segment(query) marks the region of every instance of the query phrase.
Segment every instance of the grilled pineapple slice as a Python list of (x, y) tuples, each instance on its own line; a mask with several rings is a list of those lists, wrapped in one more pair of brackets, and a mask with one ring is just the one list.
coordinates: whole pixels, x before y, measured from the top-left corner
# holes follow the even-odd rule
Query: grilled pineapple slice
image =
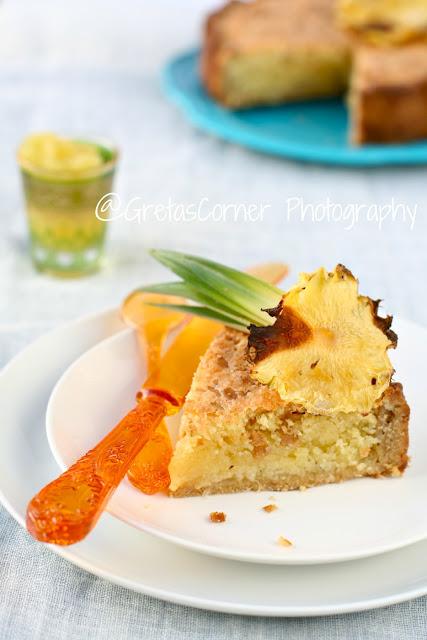
[(258, 327), (251, 324), (249, 340), (249, 356), (253, 363), (252, 374), (253, 378), (276, 389), (284, 401), (301, 405), (309, 412), (320, 414), (340, 412), (369, 412), (389, 385), (393, 371), (387, 352), (388, 348), (396, 346), (397, 337), (390, 329), (392, 317), (380, 318), (377, 314), (379, 302), (358, 294), (358, 282), (348, 269), (339, 264), (331, 274), (322, 268), (311, 274), (301, 274), (299, 282), (285, 294), (276, 309), (270, 310), (270, 314), (276, 316), (276, 322), (270, 327)]

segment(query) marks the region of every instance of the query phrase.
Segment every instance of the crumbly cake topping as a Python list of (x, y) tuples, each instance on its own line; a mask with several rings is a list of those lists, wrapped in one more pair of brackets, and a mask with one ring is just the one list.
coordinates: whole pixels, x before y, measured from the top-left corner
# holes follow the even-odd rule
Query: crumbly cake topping
[(296, 44), (309, 46), (320, 43), (326, 47), (342, 46), (346, 45), (346, 37), (336, 29), (334, 15), (335, 0), (254, 0), (250, 2), (233, 2), (225, 7), (222, 16), (227, 19), (220, 23), (220, 28), (224, 37), (231, 39), (232, 47), (240, 50), (253, 48), (273, 48), (291, 46)]
[(247, 335), (233, 329), (225, 329), (216, 337), (203, 357), (194, 377), (191, 389), (186, 400), (182, 425), (185, 429), (185, 414), (197, 415), (210, 417), (227, 413), (228, 416), (237, 415), (249, 409), (256, 411), (260, 406), (265, 411), (272, 411), (284, 405), (277, 392), (251, 378), (250, 374), (251, 366), (247, 358)]

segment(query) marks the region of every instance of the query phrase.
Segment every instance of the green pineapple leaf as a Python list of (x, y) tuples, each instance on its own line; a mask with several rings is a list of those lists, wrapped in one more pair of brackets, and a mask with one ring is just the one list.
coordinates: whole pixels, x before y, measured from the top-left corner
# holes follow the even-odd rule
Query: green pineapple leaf
[(250, 323), (259, 326), (270, 326), (275, 320), (264, 310), (277, 306), (283, 294), (280, 289), (251, 275), (206, 259), (173, 251), (151, 250), (151, 255), (179, 277), (180, 281), (141, 287), (137, 291), (179, 296), (195, 302), (198, 306), (174, 305), (154, 305), (168, 307), (209, 318), (246, 331)]

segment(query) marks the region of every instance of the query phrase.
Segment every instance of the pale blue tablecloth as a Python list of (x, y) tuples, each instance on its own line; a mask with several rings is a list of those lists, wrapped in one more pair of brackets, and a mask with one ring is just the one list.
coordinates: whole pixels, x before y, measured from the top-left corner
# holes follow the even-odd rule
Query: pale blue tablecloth
[(207, 612), (162, 602), (111, 584), (79, 569), (32, 541), (4, 510), (0, 510), (0, 640), (137, 640), (239, 640), (245, 638), (252, 640), (422, 640), (427, 634), (427, 597), (400, 605), (368, 612), (320, 618), (298, 618), (288, 619), (254, 618)]
[[(361, 171), (336, 170), (295, 164), (250, 153), (194, 132), (178, 111), (164, 100), (158, 81), (159, 68), (172, 52), (196, 43), (199, 20), (214, 0), (189, 0), (136, 3), (129, 0), (54, 1), (6, 0), (0, 7), (1, 170), (0, 175), (0, 366), (38, 335), (68, 319), (118, 303), (123, 295), (140, 282), (157, 280), (158, 270), (148, 263), (143, 249), (149, 246), (168, 246), (201, 253), (241, 266), (265, 260), (266, 254), (289, 261), (295, 271), (343, 261), (359, 275), (365, 290), (375, 297), (385, 297), (389, 309), (427, 326), (426, 284), (427, 264), (426, 168)], [(277, 638), (302, 639), (418, 640), (427, 637), (427, 598), (381, 610), (332, 618), (278, 620), (215, 614), (163, 603), (114, 586), (73, 566), (32, 541), (4, 510), (0, 510), (0, 640), (107, 638), (233, 640), (239, 638), (273, 640)], [(151, 203), (197, 202), (206, 197), (212, 204), (234, 202), (269, 204), (263, 221), (255, 223), (227, 222), (165, 224), (153, 219), (141, 226), (119, 221), (111, 228), (108, 265), (100, 275), (80, 281), (60, 282), (34, 274), (26, 256), (24, 220), (14, 159), (15, 146), (28, 131), (48, 129), (107, 136), (118, 142), (123, 150), (117, 188), (124, 200), (136, 195)], [(349, 231), (342, 222), (312, 222), (308, 217), (287, 219), (286, 204), (288, 197), (302, 197), (306, 203), (322, 204), (328, 197), (338, 203), (389, 203), (391, 198), (419, 208), (413, 230), (403, 219), (386, 220), (381, 229), (377, 223), (363, 218)]]

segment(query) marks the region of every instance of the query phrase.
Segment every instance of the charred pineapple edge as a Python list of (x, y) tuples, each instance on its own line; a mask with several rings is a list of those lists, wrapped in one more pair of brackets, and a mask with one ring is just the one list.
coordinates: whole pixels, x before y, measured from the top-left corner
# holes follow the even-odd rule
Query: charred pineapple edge
[[(286, 293), (276, 307), (271, 309), (264, 309), (270, 316), (276, 318), (273, 325), (261, 327), (253, 324), (249, 325), (248, 350), (248, 358), (255, 365), (275, 352), (298, 347), (311, 338), (312, 330), (308, 325), (294, 310), (285, 307)], [(382, 299), (375, 300), (359, 294), (359, 297), (367, 301), (370, 306), (373, 323), (387, 338), (390, 342), (389, 348), (397, 348), (398, 336), (391, 328), (393, 316), (389, 315), (382, 317), (377, 313)], [(349, 269), (340, 263), (336, 267), (335, 271), (341, 279), (348, 278), (358, 283), (358, 281)]]

